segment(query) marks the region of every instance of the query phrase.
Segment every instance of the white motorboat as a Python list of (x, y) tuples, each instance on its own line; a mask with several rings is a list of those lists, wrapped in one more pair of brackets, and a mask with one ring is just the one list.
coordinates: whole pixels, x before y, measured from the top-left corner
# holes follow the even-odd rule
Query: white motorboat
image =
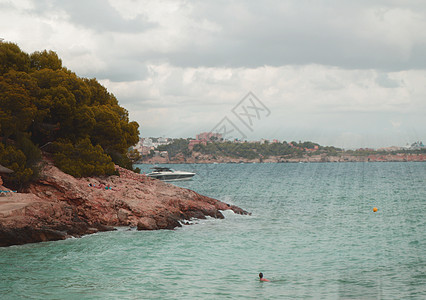
[(196, 173), (174, 170), (170, 168), (164, 167), (152, 167), (153, 171), (152, 172), (147, 174), (149, 177), (162, 180), (165, 181), (177, 181), (190, 180)]

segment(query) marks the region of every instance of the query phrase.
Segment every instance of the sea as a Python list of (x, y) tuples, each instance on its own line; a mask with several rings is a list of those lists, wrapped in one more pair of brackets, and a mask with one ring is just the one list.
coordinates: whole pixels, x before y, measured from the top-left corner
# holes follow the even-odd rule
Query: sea
[[(228, 210), (223, 212), (225, 219), (192, 220), (192, 224), (175, 230), (137, 231), (131, 228), (120, 228), (116, 231), (95, 234), (66, 240), (0, 248), (0, 299), (426, 299), (426, 162), (348, 163), (222, 164), (193, 164), (167, 165), (175, 169), (197, 172), (193, 180), (174, 184), (240, 207), (252, 213), (248, 216), (237, 215)], [(261, 271), (270, 282), (260, 282), (258, 275)], [(145, 172), (149, 172), (151, 165), (137, 165)]]

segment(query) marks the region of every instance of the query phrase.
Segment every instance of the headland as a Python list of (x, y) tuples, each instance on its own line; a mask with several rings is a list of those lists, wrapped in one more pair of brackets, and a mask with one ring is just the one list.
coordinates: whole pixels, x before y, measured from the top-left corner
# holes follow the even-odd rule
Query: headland
[(13, 192), (0, 184), (0, 189), (7, 192), (0, 199), (0, 246), (6, 246), (45, 241), (59, 240), (104, 231), (114, 230), (118, 226), (136, 227), (140, 230), (173, 229), (181, 226), (188, 220), (195, 218), (201, 219), (206, 217), (223, 218), (222, 210), (231, 210), (238, 214), (249, 214), (243, 209), (199, 194), (193, 191), (155, 180), (120, 167), (116, 166), (119, 175), (82, 178), (76, 178), (60, 171), (51, 161), (44, 159), (39, 179), (29, 185), (25, 192)]
[(195, 164), (222, 163), (305, 163), (349, 162), (422, 162), (426, 161), (426, 154), (422, 153), (372, 153), (368, 154), (358, 153), (354, 151), (352, 153), (346, 152), (341, 152), (337, 154), (319, 153), (306, 153), (299, 155), (274, 155), (266, 157), (247, 158), (240, 156), (223, 156), (193, 152), (187, 156), (180, 154), (172, 157), (159, 155), (148, 157), (144, 157), (138, 162), (142, 164), (174, 164), (191, 163)]
[(133, 146), (132, 155), (139, 152), (140, 156), (134, 155), (133, 160), (143, 164), (178, 163), (287, 163), (310, 162), (395, 162), (426, 161), (426, 148), (421, 140), (401, 148), (395, 146), (377, 149), (369, 148), (361, 148), (353, 150), (347, 150), (331, 146), (323, 146), (317, 143), (306, 141), (293, 142), (280, 141), (275, 139), (271, 141), (263, 139), (258, 141), (224, 140), (221, 136), (210, 133), (203, 133), (198, 135), (196, 140), (189, 139), (151, 138), (141, 138), (137, 145)]

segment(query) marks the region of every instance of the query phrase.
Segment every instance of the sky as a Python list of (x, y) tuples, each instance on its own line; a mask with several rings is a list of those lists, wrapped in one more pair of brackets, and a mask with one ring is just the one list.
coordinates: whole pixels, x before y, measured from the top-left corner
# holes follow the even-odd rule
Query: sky
[(23, 51), (30, 53), (47, 49), (55, 51), (63, 61), (63, 65), (81, 77), (95, 78), (117, 97), (121, 106), (128, 110), (130, 119), (139, 122), (141, 137), (192, 137), (201, 132), (220, 132), (229, 138), (256, 140), (263, 138), (289, 141), (310, 141), (343, 148), (401, 146), (426, 139), (426, 0), (325, 0), (263, 1), (219, 0), (194, 1), (166, 0), (143, 1), (133, 0), (0, 0), (0, 38), (18, 44)]

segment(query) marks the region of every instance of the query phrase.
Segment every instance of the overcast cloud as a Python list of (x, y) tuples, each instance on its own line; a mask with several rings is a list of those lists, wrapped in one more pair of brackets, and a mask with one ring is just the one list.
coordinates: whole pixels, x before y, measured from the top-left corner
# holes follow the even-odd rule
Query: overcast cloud
[(322, 144), (348, 148), (356, 147), (402, 145), (426, 138), (426, 2), (420, 0), (322, 1), (180, 1), (94, 0), (62, 1), (0, 0), (0, 38), (17, 43), (24, 51), (55, 50), (62, 59), (64, 65), (83, 77), (95, 77), (110, 90), (129, 111), (131, 119), (138, 121), (142, 136), (190, 137), (202, 131), (209, 131), (225, 116), (232, 117), (231, 110), (249, 91), (253, 92), (272, 113), (267, 117), (257, 121), (252, 131), (244, 129), (248, 139), (310, 140)]

